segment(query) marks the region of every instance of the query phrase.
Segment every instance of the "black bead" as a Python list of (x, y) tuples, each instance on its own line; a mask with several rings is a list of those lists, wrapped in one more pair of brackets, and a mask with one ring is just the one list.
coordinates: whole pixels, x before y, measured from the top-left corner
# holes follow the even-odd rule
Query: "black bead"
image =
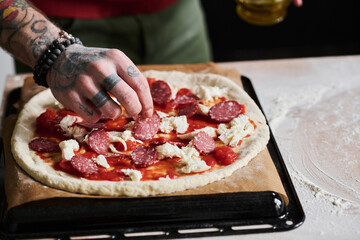
[(45, 50), (45, 53), (47, 56), (51, 54), (52, 51), (50, 49), (46, 49), (48, 50)]
[(50, 70), (50, 66), (46, 64), (44, 64), (42, 70), (43, 68), (42, 76), (45, 70), (46, 72), (49, 68)]
[(44, 60), (48, 57), (47, 56), (46, 54), (43, 54), (40, 59)]
[(51, 59), (47, 59), (45, 63), (50, 66), (52, 66), (53, 62), (54, 63)]
[(53, 54), (51, 54), (49, 58), (50, 59), (54, 61), (57, 59), (57, 55)]
[(71, 45), (71, 41), (69, 40), (65, 40), (63, 43), (64, 46), (67, 47), (70, 45)]
[(58, 39), (56, 39), (53, 41), (53, 45), (57, 46), (59, 43)]
[(65, 49), (65, 48), (63, 44), (59, 44), (58, 48), (62, 53)]
[(44, 62), (44, 60), (43, 59), (39, 59), (38, 61), (38, 65), (42, 65)]
[(40, 69), (40, 65), (36, 65), (34, 68), (34, 70), (39, 70)]
[(58, 49), (56, 49), (52, 52), (56, 55), (59, 56), (61, 53), (62, 52)]
[(54, 50), (56, 46), (53, 44), (52, 43), (49, 47), (50, 50)]

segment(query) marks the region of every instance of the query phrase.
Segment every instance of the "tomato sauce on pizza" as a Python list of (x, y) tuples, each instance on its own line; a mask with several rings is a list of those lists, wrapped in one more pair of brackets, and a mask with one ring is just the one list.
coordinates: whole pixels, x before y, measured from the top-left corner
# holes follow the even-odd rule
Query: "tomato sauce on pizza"
[(104, 119), (96, 123), (88, 123), (71, 110), (61, 108), (56, 110), (50, 107), (36, 119), (36, 136), (29, 144), (29, 148), (55, 169), (77, 177), (97, 181), (103, 180), (114, 181), (124, 181), (128, 180), (137, 181), (160, 180), (164, 178), (172, 179), (195, 174), (199, 174), (231, 164), (236, 160), (237, 156), (233, 149), (239, 146), (246, 137), (250, 136), (256, 127), (255, 122), (247, 117), (245, 106), (218, 94), (210, 99), (205, 99), (186, 87), (175, 90), (167, 82), (148, 77), (155, 108), (152, 118), (139, 118), (135, 121), (127, 116), (125, 112), (118, 119)]

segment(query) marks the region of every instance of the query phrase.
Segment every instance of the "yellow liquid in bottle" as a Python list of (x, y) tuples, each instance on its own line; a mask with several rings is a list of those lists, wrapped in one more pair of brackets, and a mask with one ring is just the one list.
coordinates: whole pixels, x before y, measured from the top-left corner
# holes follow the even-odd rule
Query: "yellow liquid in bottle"
[(238, 15), (245, 21), (252, 24), (264, 26), (277, 24), (283, 20), (286, 16), (287, 8), (291, 2), (291, 0), (237, 0), (237, 6), (236, 10)]

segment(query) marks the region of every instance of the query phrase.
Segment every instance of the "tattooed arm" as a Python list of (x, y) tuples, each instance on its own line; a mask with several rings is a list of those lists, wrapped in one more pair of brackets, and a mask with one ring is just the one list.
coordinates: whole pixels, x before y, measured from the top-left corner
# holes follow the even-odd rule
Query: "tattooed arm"
[[(148, 84), (145, 78), (127, 56), (119, 50), (113, 49), (103, 49), (86, 47), (76, 44), (67, 47), (54, 63), (47, 75), (47, 82), (54, 96), (66, 107), (72, 109), (89, 122), (95, 122), (102, 118), (117, 118), (121, 113), (121, 108), (106, 92), (111, 92), (124, 107), (130, 116), (135, 117), (140, 113), (148, 117), (153, 114), (153, 104)], [(24, 0), (0, 0), (0, 45), (18, 59), (33, 68), (41, 54), (59, 35), (60, 29), (53, 24), (37, 10), (31, 6)]]
[(58, 36), (59, 29), (38, 12), (30, 6), (29, 6), (27, 2), (22, 0), (0, 0), (0, 42), (1, 46), (17, 58), (23, 62), (30, 66), (34, 66), (42, 51), (44, 51), (49, 44)]

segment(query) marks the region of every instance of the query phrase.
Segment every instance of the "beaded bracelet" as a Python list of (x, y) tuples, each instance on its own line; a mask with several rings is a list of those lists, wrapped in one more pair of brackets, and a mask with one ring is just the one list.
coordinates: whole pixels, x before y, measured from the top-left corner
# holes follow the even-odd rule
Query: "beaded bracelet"
[[(59, 31), (60, 36), (59, 38), (54, 40), (42, 54), (39, 59), (35, 67), (34, 68), (33, 74), (35, 83), (36, 83), (41, 86), (48, 87), (49, 87), (46, 81), (46, 76), (48, 71), (51, 67), (55, 61), (65, 49), (67, 47), (73, 44), (78, 44), (82, 45), (82, 43), (79, 38), (75, 38), (70, 34), (69, 34), (63, 30)], [(61, 39), (65, 39), (64, 41), (60, 42)]]

